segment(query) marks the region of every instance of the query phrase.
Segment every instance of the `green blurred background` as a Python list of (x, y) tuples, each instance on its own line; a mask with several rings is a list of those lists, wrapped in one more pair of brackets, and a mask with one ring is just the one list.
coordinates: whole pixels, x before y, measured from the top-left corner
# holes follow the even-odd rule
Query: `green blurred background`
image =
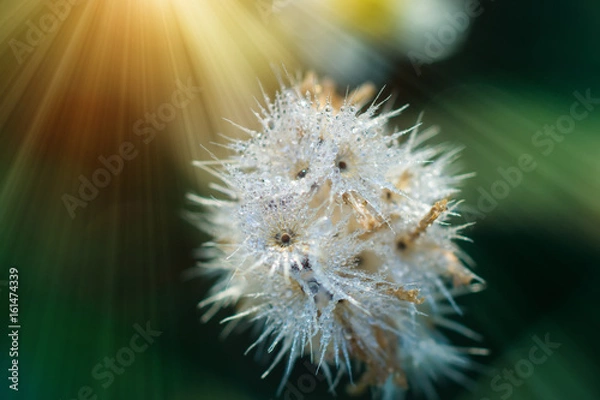
[[(489, 283), (485, 291), (462, 298), (466, 325), (481, 333), (492, 355), (477, 360), (481, 365), (469, 390), (451, 384), (440, 388), (441, 399), (498, 399), (509, 392), (493, 390), (494, 376), (528, 358), (535, 336), (561, 343), (560, 347), (510, 392), (510, 399), (600, 399), (598, 350), (600, 266), (600, 103), (550, 148), (533, 144), (536, 133), (569, 113), (577, 92), (600, 99), (599, 5), (595, 2), (481, 1), (482, 13), (473, 19), (463, 38), (449, 41), (447, 56), (414, 68), (414, 50), (397, 27), (421, 15), (411, 11), (415, 1), (327, 1), (327, 11), (309, 1), (91, 1), (72, 6), (64, 20), (20, 57), (15, 56), (13, 38), (26, 44), (29, 27), (50, 11), (41, 1), (3, 1), (0, 6), (2, 52), (0, 58), (0, 282), (7, 281), (10, 266), (19, 269), (20, 341), (20, 391), (10, 392), (3, 372), (0, 398), (45, 399), (74, 399), (85, 385), (100, 399), (272, 399), (282, 373), (281, 367), (261, 381), (265, 364), (242, 354), (253, 339), (249, 331), (220, 341), (218, 318), (202, 325), (196, 305), (205, 295), (212, 282), (185, 275), (195, 263), (195, 250), (206, 238), (184, 219), (186, 192), (208, 193), (208, 177), (192, 169), (190, 160), (210, 157), (199, 145), (220, 140), (217, 133), (237, 134), (221, 117), (255, 128), (250, 112), (261, 81), (269, 94), (276, 88), (272, 66), (286, 65), (291, 71), (311, 69), (336, 79), (341, 88), (366, 81), (384, 84), (396, 105), (411, 103), (410, 109), (394, 122), (400, 127), (409, 127), (423, 110), (425, 123), (442, 127), (438, 140), (464, 145), (462, 166), (478, 175), (466, 183), (462, 194), (468, 207), (464, 220), (478, 222), (466, 232), (475, 241), (463, 246), (476, 263), (475, 271)], [(63, 194), (77, 194), (80, 174), (90, 178), (100, 165), (98, 157), (117, 153), (122, 142), (132, 142), (138, 154), (72, 219), (63, 202)], [(163, 332), (106, 388), (90, 374), (105, 357), (114, 357), (135, 335), (135, 323)], [(132, 129), (136, 121), (170, 101), (179, 79), (201, 88), (147, 145)], [(525, 153), (537, 164), (499, 197), (493, 210), (481, 210), (481, 192), (501, 191), (502, 170), (513, 168)], [(314, 389), (293, 398), (328, 399), (326, 383), (317, 380)], [(7, 371), (9, 343), (5, 332), (0, 343), (1, 371)], [(7, 288), (0, 285), (2, 333), (8, 316)], [(297, 385), (308, 369), (298, 364), (290, 381)], [(337, 398), (346, 399), (342, 386)]]

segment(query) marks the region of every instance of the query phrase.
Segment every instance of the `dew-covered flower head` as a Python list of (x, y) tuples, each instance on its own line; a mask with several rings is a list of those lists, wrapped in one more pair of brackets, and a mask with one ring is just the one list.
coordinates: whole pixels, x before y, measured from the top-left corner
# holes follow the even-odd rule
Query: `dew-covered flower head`
[(195, 163), (222, 180), (213, 187), (222, 195), (216, 198), (189, 197), (206, 208), (200, 226), (214, 237), (205, 247), (209, 260), (200, 266), (203, 270), (217, 272), (220, 277), (211, 294), (200, 306), (207, 307), (206, 320), (226, 306), (236, 310), (226, 320), (229, 332), (242, 321), (254, 324), (262, 329), (250, 348), (263, 348), (276, 354), (264, 377), (279, 363), (286, 359), (281, 389), (298, 358), (308, 356), (325, 373), (332, 391), (343, 376), (352, 378), (348, 390), (357, 394), (370, 387), (384, 397), (394, 398), (412, 388), (415, 392), (435, 396), (433, 384), (441, 375), (457, 380), (471, 364), (465, 352), (458, 351), (444, 338), (443, 329), (450, 329), (474, 339), (474, 334), (453, 319), (461, 311), (454, 300), (456, 294), (471, 291), (473, 280), (480, 280), (462, 262), (467, 259), (457, 245), (462, 227), (452, 223), (460, 208), (457, 186), (468, 174), (456, 175), (453, 165), (459, 151), (447, 145), (428, 146), (425, 142), (437, 133), (433, 128), (419, 133), (420, 122), (403, 130), (392, 129), (389, 122), (404, 109), (382, 111), (383, 100), (366, 101), (375, 95), (371, 86), (366, 84), (346, 96), (339, 96), (330, 81), (319, 81), (312, 73), (306, 79), (283, 85), (273, 100), (266, 96), (258, 111), (259, 129), (241, 128), (249, 137), (229, 143), (233, 154), (227, 159)]

